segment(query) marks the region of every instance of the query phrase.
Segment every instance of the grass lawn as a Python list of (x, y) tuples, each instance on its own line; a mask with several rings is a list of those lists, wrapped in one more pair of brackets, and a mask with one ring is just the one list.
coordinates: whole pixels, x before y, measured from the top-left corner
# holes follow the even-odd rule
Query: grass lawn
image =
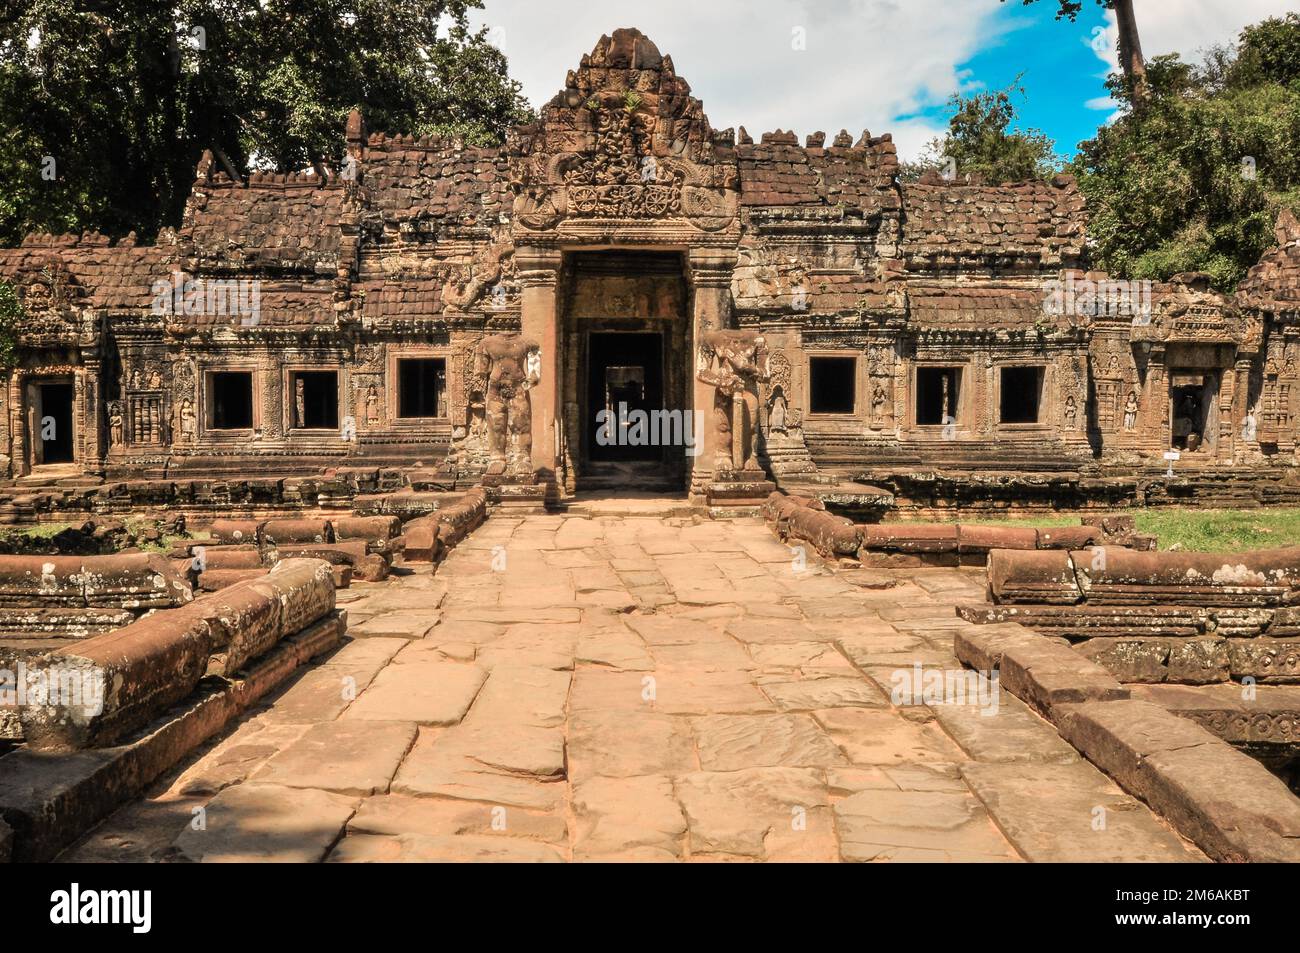
[[(1300, 545), (1300, 509), (1288, 508), (1240, 510), (1222, 510), (1172, 507), (1147, 509), (1119, 510), (1114, 512), (1130, 512), (1135, 516), (1138, 531), (1158, 536), (1160, 549), (1167, 550), (1179, 543), (1185, 551), (1230, 552)], [(1081, 514), (1056, 514), (1020, 519), (970, 519), (965, 522), (987, 525), (1029, 526), (1043, 527), (1079, 525)]]

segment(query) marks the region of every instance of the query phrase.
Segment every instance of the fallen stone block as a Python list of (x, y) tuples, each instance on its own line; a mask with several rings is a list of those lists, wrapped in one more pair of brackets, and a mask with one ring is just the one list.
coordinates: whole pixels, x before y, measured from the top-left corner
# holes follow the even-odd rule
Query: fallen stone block
[(1118, 547), (1108, 546), (1073, 553), (1080, 587), (1087, 602), (1099, 604), (1144, 604), (1203, 605), (1220, 607), (1281, 605), (1300, 584), (1300, 548), (1294, 548), (1236, 554), (1140, 552)]
[(367, 582), (378, 582), (388, 578), (391, 569), (389, 561), (382, 554), (372, 553), (364, 557), (351, 567), (354, 578)]
[(974, 525), (962, 524), (957, 527), (958, 547), (960, 553), (984, 554), (993, 549), (1030, 550), (1038, 548), (1039, 540), (1039, 532), (1031, 528)]
[(113, 607), (133, 609), (174, 608), (193, 600), (193, 590), (185, 579), (163, 555), (144, 553), (98, 557), (84, 557), (81, 575), (85, 589), (86, 605), (93, 607)]
[(335, 608), (335, 584), (330, 565), (320, 560), (302, 559), (283, 560), (266, 576), (247, 584), (255, 591), (273, 596), (281, 604), (281, 632), (297, 632), (330, 613)]
[(909, 553), (926, 553), (957, 552), (959, 547), (959, 527), (955, 524), (873, 524), (860, 527), (862, 550), (882, 550)]
[(1145, 801), (1213, 859), (1223, 862), (1300, 862), (1300, 803), (1283, 782), (1252, 758), (1233, 749), (1200, 726), (1157, 705), (1134, 700), (1094, 702), (1062, 707), (1056, 721), (1064, 737), (1129, 792)]
[(198, 578), (198, 588), (204, 592), (214, 592), (219, 591), (229, 586), (266, 576), (271, 570), (262, 568), (260, 569), (212, 569), (200, 574)]
[(1080, 602), (1083, 595), (1076, 578), (1075, 566), (1070, 553), (1059, 551), (1025, 551), (993, 550), (988, 556), (988, 578), (992, 601), (1001, 604), (1074, 604)]
[(0, 639), (31, 640), (60, 639), (78, 639), (124, 627), (135, 620), (135, 614), (125, 609), (62, 607), (29, 609), (0, 608)]
[(1047, 549), (1077, 550), (1095, 545), (1103, 536), (1101, 530), (1094, 526), (1085, 525), (1077, 527), (1062, 527), (1040, 528), (1036, 530), (1037, 548)]
[(258, 546), (238, 545), (234, 546), (194, 546), (193, 561), (200, 572), (218, 569), (251, 569), (266, 568), (261, 550)]
[(332, 543), (332, 534), (329, 522), (322, 519), (277, 519), (267, 521), (261, 529), (261, 541), (267, 545), (314, 543)]
[(1010, 641), (1004, 646), (1000, 664), (1001, 686), (1055, 722), (1055, 713), (1060, 706), (1087, 701), (1107, 701), (1127, 699), (1130, 693), (1104, 668), (1080, 654), (1072, 648), (1041, 636), (1031, 635), (1028, 640)]
[(433, 516), (426, 516), (413, 520), (405, 525), (402, 539), (404, 560), (408, 562), (438, 562), (443, 556), (443, 547), (439, 539), (439, 524)]
[(1241, 639), (1233, 638), (1227, 640), (1227, 651), (1231, 676), (1238, 680), (1250, 676), (1260, 682), (1300, 682), (1300, 639), (1282, 639), (1266, 637)]
[(210, 525), (209, 532), (212, 540), (218, 544), (255, 544), (260, 542), (260, 535), (264, 521), (240, 519), (217, 519)]
[(334, 539), (339, 542), (358, 540), (364, 542), (371, 553), (390, 554), (393, 550), (393, 541), (401, 535), (402, 529), (401, 521), (395, 516), (374, 516), (370, 517), (349, 517), (332, 520)]
[(27, 744), (34, 749), (68, 750), (108, 745), (157, 716), (163, 709), (191, 693), (206, 670), (213, 638), (206, 619), (177, 609), (149, 616), (117, 631), (94, 636), (43, 657), (28, 660), (29, 670), (36, 671), (49, 687), (49, 696), (21, 707), (19, 714)]
[(270, 593), (257, 591), (246, 581), (202, 597), (184, 610), (204, 619), (209, 624), (212, 640), (211, 653), (206, 674), (231, 677), (248, 663), (273, 647), (286, 633), (282, 625), (281, 602)]
[(1226, 640), (1215, 635), (1189, 638), (1152, 637), (1146, 638), (1111, 637), (1090, 639), (1074, 647), (1083, 656), (1099, 664), (1121, 681), (1127, 683), (1151, 683), (1174, 682), (1190, 684), (1208, 684), (1228, 681), (1229, 675), (1229, 652)]
[(0, 555), (0, 606), (29, 608), (36, 606), (85, 606), (85, 594), (82, 576), (82, 556), (30, 556)]

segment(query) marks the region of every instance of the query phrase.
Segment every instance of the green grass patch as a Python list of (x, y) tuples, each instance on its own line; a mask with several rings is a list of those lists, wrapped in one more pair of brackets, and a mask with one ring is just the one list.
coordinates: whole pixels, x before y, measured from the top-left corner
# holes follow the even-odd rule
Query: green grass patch
[(67, 529), (73, 528), (82, 524), (58, 523), (39, 523), (37, 524), (19, 525), (0, 527), (0, 537), (6, 538), (16, 536), (24, 536), (32, 538), (48, 539)]
[[(1173, 507), (1153, 509), (1115, 510), (1134, 514), (1138, 531), (1157, 535), (1161, 551), (1178, 546), (1183, 550), (1203, 552), (1232, 552), (1300, 545), (1300, 509), (1280, 508), (1242, 510), (1224, 510)], [(1007, 519), (985, 518), (957, 519), (952, 521), (980, 525), (1054, 527), (1080, 524), (1080, 518), (1088, 513), (1074, 513)]]

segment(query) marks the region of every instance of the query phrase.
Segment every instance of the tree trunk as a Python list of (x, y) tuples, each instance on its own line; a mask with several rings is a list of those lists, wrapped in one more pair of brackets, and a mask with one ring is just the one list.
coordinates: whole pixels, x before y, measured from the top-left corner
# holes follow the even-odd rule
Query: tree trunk
[(1116, 15), (1118, 31), (1118, 54), (1120, 65), (1130, 86), (1135, 103), (1145, 101), (1149, 95), (1144, 58), (1141, 49), (1139, 33), (1134, 11), (1133, 0), (1113, 0), (1113, 9)]

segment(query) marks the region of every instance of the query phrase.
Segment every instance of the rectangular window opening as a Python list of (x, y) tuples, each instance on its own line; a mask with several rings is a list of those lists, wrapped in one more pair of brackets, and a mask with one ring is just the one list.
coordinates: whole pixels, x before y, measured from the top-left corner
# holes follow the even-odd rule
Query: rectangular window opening
[(291, 392), (294, 403), (294, 426), (301, 429), (339, 429), (339, 380), (337, 371), (304, 371), (291, 373)]
[(817, 414), (854, 414), (856, 406), (856, 357), (811, 357), (809, 367), (810, 413)]
[(442, 418), (448, 415), (446, 404), (446, 360), (441, 358), (398, 359), (398, 417), (403, 419)]
[(1037, 424), (1040, 420), (1044, 373), (1044, 367), (1005, 367), (1001, 369), (1000, 394), (1000, 422), (1004, 424)]
[(956, 424), (960, 405), (960, 369), (952, 367), (919, 367), (916, 372), (916, 421), (918, 425), (932, 426)]
[(251, 372), (213, 372), (210, 377), (211, 385), (211, 400), (210, 427), (216, 430), (245, 430), (253, 428), (253, 380)]

